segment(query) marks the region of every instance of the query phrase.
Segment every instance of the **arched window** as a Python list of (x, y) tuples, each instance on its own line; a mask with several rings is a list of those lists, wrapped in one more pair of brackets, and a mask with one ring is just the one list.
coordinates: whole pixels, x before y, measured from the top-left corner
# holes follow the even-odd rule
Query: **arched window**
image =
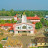
[(26, 26), (21, 27), (24, 29), (26, 29)]
[(19, 27), (18, 28), (19, 30)]

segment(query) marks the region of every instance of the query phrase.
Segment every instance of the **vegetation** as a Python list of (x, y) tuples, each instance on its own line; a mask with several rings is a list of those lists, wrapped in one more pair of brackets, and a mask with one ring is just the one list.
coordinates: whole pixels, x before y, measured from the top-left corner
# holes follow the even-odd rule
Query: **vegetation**
[(44, 32), (44, 34), (47, 38), (48, 37), (48, 33), (46, 32)]
[(5, 38), (3, 38), (3, 40), (8, 40)]
[(7, 23), (16, 23), (18, 21), (14, 21), (14, 19), (10, 20), (5, 20), (7, 21), (3, 20), (0, 20), (1, 25), (2, 24)]
[(44, 32), (44, 34), (47, 38), (48, 36), (48, 28), (46, 28)]
[(44, 26), (48, 27), (48, 20), (46, 20), (43, 18), (41, 18), (41, 22)]
[(36, 24), (35, 28), (38, 29), (42, 28), (43, 26), (41, 22), (40, 22), (36, 23)]
[(3, 48), (2, 44), (0, 44), (0, 48)]
[(41, 17), (45, 17), (43, 16), (48, 15), (48, 11), (31, 11), (27, 10), (21, 11), (16, 11), (12, 9), (8, 11), (5, 10), (5, 9), (1, 9), (3, 10), (0, 10), (0, 16), (13, 16), (17, 14), (22, 14), (24, 11), (26, 15), (29, 16), (34, 16), (35, 14)]

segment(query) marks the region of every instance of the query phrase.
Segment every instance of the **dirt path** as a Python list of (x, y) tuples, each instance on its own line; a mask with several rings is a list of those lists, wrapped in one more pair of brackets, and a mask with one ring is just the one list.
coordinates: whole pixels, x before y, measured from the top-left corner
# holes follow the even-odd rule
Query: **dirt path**
[(35, 38), (33, 37), (35, 36), (16, 36), (12, 38), (15, 39), (16, 39), (22, 42), (23, 46), (23, 48), (27, 48), (27, 46), (30, 42), (31, 44), (31, 39)]

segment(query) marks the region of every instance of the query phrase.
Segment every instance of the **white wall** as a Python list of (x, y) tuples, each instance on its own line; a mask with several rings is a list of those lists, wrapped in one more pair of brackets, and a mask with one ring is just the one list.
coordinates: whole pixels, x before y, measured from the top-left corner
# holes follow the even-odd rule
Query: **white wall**
[(17, 19), (17, 17), (14, 17), (15, 22)]
[(22, 23), (27, 23), (27, 20), (26, 15), (22, 15)]
[[(23, 25), (16, 26), (16, 30), (24, 30), (22, 27), (24, 26), (28, 27), (25, 29), (27, 30), (33, 29), (33, 27), (29, 25), (25, 24), (21, 24)], [(19, 26), (19, 29), (18, 28)]]

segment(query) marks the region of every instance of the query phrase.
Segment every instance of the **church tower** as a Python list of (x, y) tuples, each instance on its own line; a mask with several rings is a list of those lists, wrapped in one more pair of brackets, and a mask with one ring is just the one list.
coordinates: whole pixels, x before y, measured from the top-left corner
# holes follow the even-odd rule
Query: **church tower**
[(14, 17), (14, 21), (17, 21), (17, 13)]
[(25, 13), (25, 11), (22, 16), (22, 23), (27, 23), (27, 19)]

